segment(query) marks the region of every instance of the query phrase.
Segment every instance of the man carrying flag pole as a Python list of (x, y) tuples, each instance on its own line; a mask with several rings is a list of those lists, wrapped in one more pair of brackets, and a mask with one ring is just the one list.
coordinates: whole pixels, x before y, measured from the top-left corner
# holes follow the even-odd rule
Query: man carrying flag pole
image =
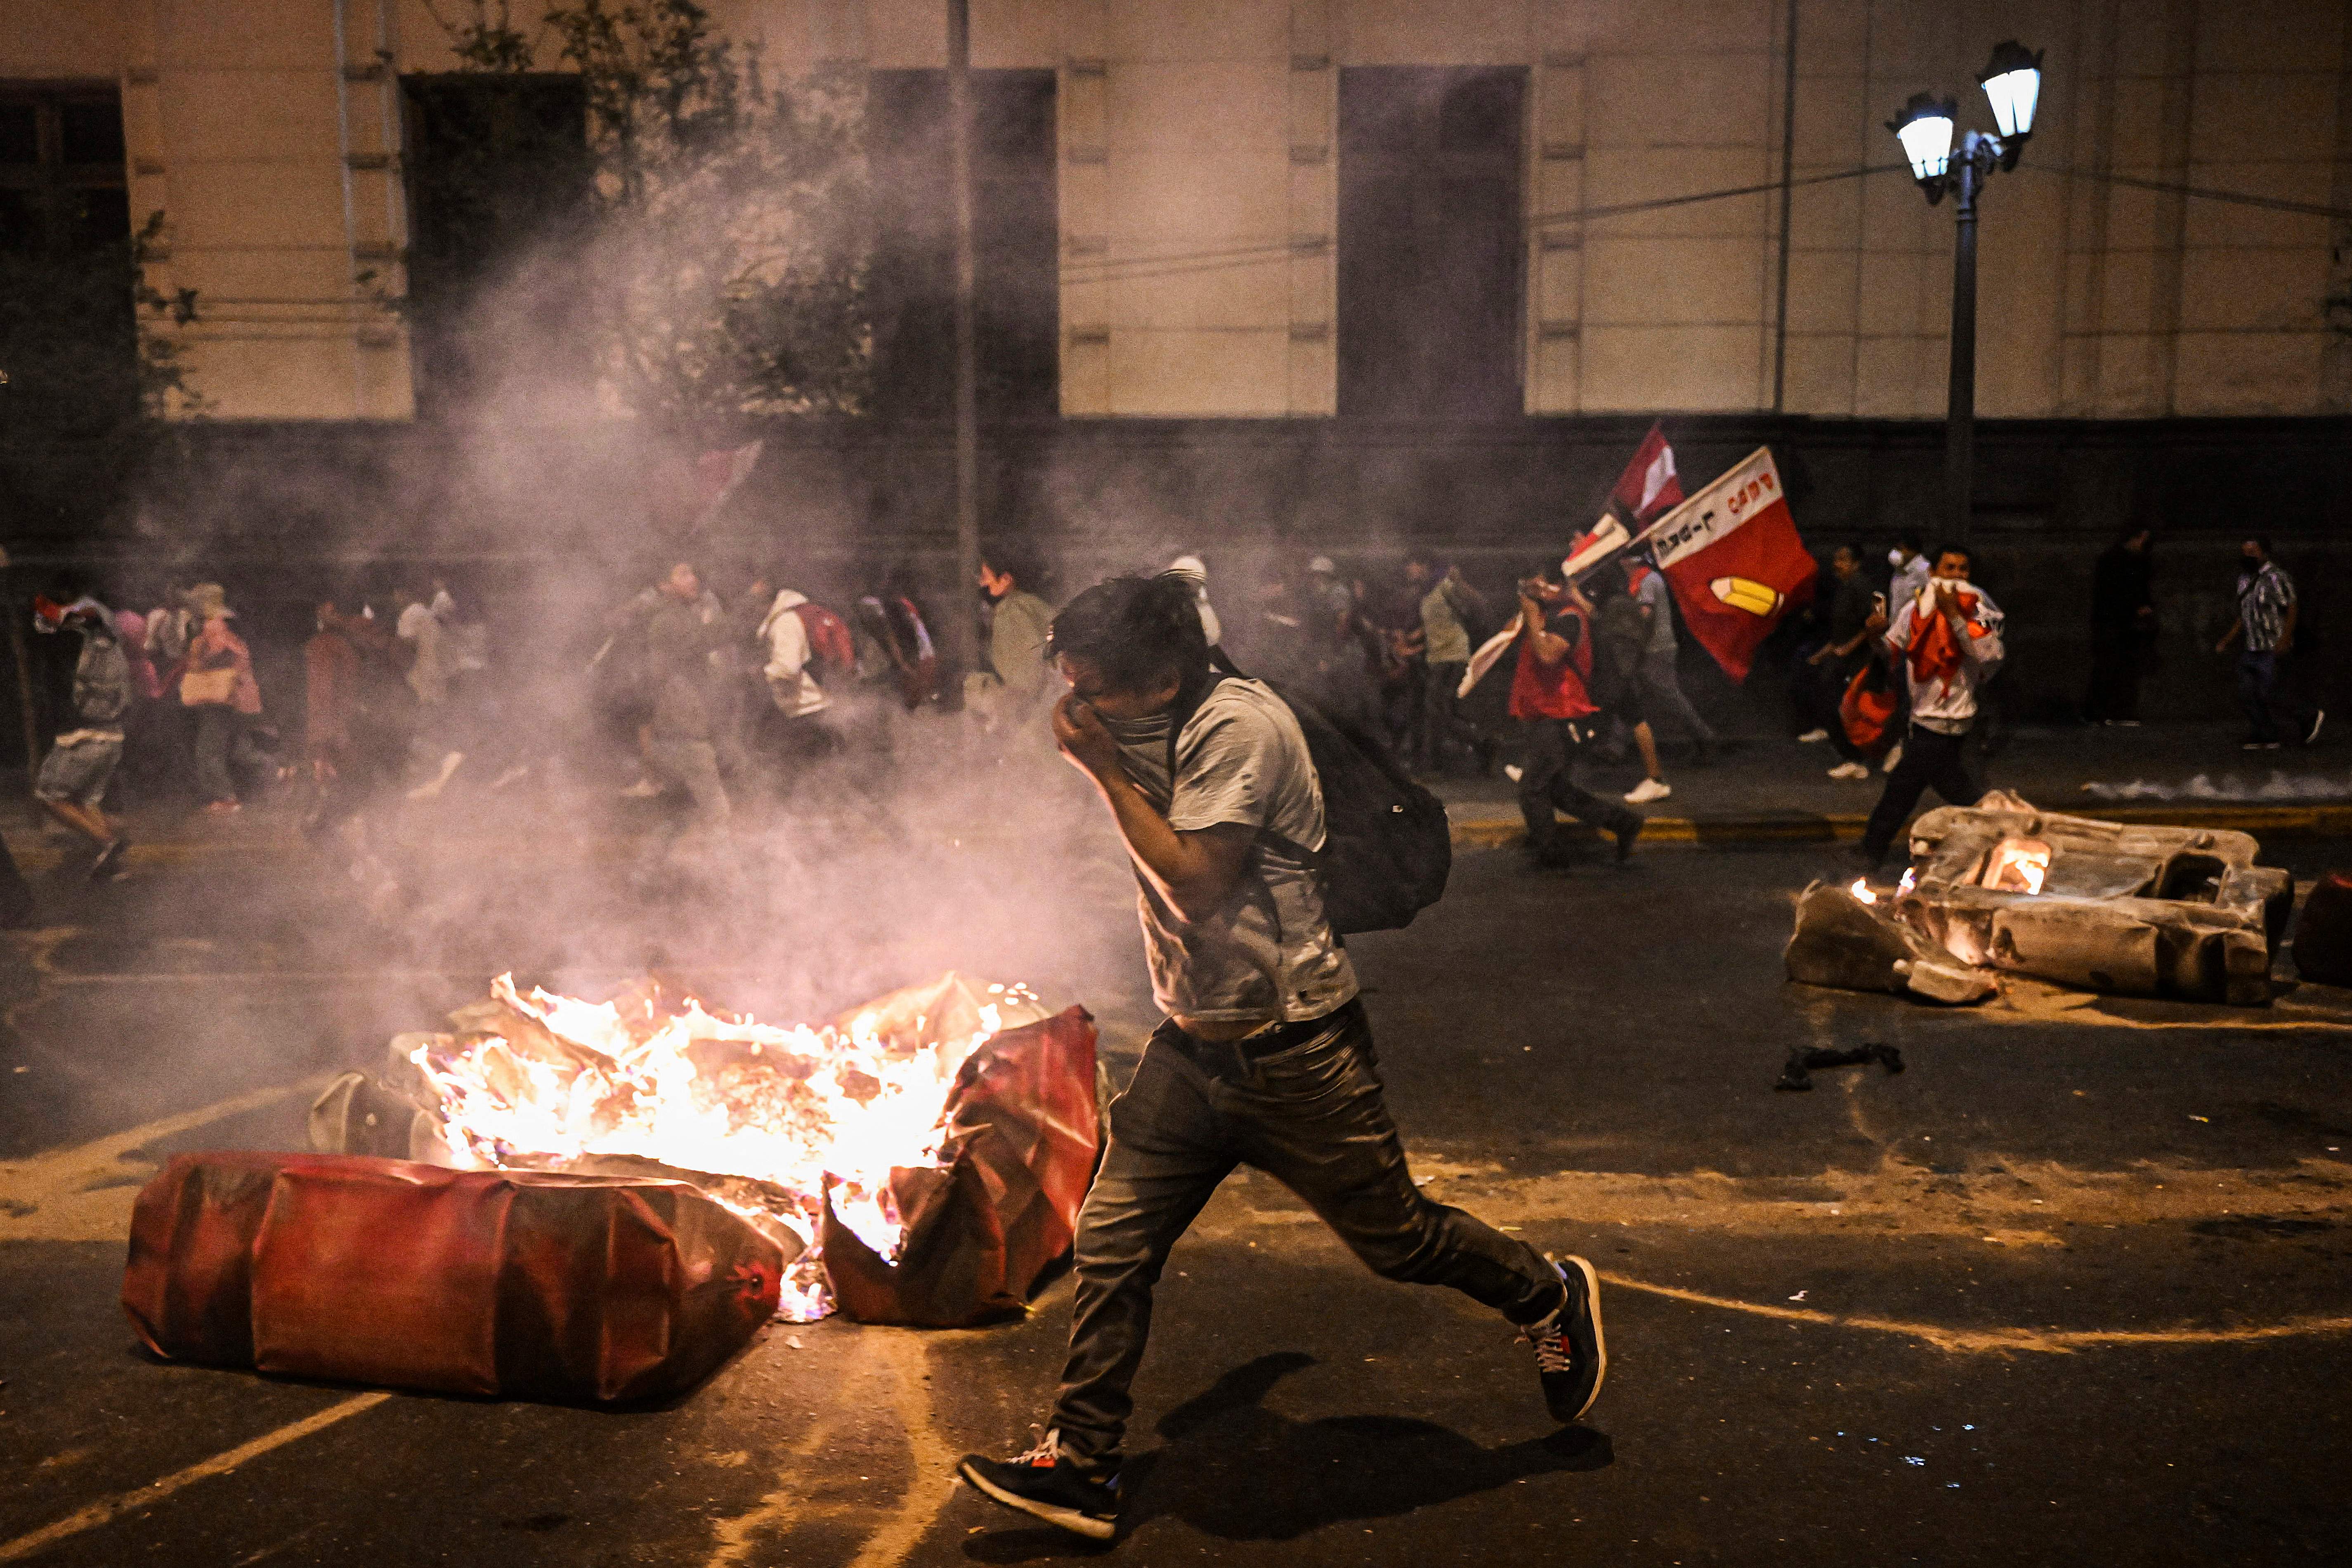
[[(1654, 721), (1664, 717), (1675, 718), (1692, 737), (1696, 766), (1710, 762), (1717, 739), (1679, 688), (1678, 652), (1667, 579), (1645, 564), (1629, 562), (1628, 576), (1647, 630), (1647, 639), (1633, 677), (1642, 710)], [(1612, 507), (1638, 529), (1654, 521), (1685, 501), (1674, 453), (1658, 423), (1654, 425), (1612, 490)], [(1622, 750), (1623, 724), (1612, 722), (1612, 746)]]

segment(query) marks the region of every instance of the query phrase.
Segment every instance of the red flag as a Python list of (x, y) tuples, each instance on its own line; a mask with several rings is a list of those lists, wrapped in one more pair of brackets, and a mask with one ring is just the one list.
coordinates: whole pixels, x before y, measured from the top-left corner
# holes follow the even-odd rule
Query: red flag
[(1654, 423), (1612, 489), (1612, 500), (1631, 523), (1639, 526), (1685, 500), (1672, 449), (1663, 435), (1662, 426)]
[(697, 531), (709, 523), (753, 471), (764, 446), (763, 439), (756, 439), (736, 449), (702, 452), (695, 461), (694, 500), (695, 516), (688, 531)]
[(1690, 630), (1734, 680), (1745, 679), (1757, 647), (1788, 609), (1811, 599), (1817, 566), (1799, 539), (1769, 447), (1759, 449), (1663, 520), (1649, 539), (1658, 567), (1665, 575)]

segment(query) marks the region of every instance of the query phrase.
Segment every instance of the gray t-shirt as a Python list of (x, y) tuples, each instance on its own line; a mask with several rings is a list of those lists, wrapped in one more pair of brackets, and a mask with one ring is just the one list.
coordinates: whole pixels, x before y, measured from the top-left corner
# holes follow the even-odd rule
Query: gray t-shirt
[(1176, 787), (1171, 804), (1167, 765), (1168, 715), (1109, 726), (1120, 742), (1125, 769), (1145, 796), (1181, 833), (1233, 823), (1262, 830), (1238, 882), (1223, 907), (1188, 925), (1161, 900), (1139, 867), (1139, 910), (1156, 1002), (1166, 1012), (1204, 1021), (1308, 1021), (1348, 1003), (1359, 990), (1352, 966), (1326, 918), (1320, 884), (1307, 855), (1325, 842), (1325, 816), (1319, 784), (1302, 732), (1286, 705), (1261, 681), (1227, 679), (1213, 689), (1178, 737)]
[(1648, 637), (1645, 651), (1649, 653), (1674, 653), (1677, 647), (1674, 627), (1669, 586), (1663, 574), (1654, 569), (1645, 574), (1634, 595), (1638, 603), (1649, 608)]

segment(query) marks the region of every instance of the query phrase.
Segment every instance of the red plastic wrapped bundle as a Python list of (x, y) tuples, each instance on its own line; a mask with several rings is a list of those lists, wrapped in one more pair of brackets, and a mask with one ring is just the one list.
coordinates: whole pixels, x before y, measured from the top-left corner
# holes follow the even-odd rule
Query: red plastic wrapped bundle
[(517, 1172), (461, 1172), (384, 1158), (233, 1152), (179, 1155), (142, 1192), (135, 1211), (122, 1302), (144, 1342), (165, 1357), (306, 1376), (473, 1394), (618, 1401), (673, 1394), (709, 1375), (774, 1313), (783, 1258), (775, 1243), (688, 1184), (664, 1179)]
[(936, 1168), (894, 1169), (890, 1192), (906, 1226), (906, 1240), (896, 1263), (881, 1258), (825, 1205), (821, 1239), (827, 1273), (841, 1309), (857, 1321), (932, 1327), (962, 1327), (1021, 1310), (1040, 1273), (1067, 1250), (1100, 1149), (1096, 1089), (1096, 1033), (1090, 1015), (1076, 1005), (1053, 1017), (999, 1034), (965, 1060), (950, 1102), (950, 1130)]

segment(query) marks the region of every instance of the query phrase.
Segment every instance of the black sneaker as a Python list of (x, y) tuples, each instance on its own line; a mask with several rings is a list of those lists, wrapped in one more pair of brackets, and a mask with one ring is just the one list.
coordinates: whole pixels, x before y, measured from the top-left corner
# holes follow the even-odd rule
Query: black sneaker
[(1588, 1260), (1571, 1254), (1564, 1261), (1554, 1259), (1567, 1290), (1567, 1301), (1549, 1317), (1524, 1329), (1521, 1336), (1533, 1346), (1540, 1381), (1549, 1415), (1564, 1426), (1579, 1421), (1594, 1403), (1605, 1374), (1606, 1363), (1597, 1274)]
[(121, 875), (121, 865), (123, 855), (129, 846), (127, 838), (119, 835), (102, 847), (90, 865), (89, 875), (92, 880), (106, 880), (118, 879)]
[(1060, 1450), (1058, 1432), (1049, 1431), (1036, 1448), (1007, 1461), (971, 1454), (959, 1462), (958, 1473), (961, 1479), (997, 1502), (1090, 1539), (1108, 1541), (1115, 1533), (1120, 1500), (1117, 1466), (1088, 1471)]
[(1625, 825), (1614, 830), (1615, 848), (1615, 859), (1620, 866), (1629, 861), (1635, 843), (1643, 829), (1644, 819), (1637, 816), (1631, 816)]

